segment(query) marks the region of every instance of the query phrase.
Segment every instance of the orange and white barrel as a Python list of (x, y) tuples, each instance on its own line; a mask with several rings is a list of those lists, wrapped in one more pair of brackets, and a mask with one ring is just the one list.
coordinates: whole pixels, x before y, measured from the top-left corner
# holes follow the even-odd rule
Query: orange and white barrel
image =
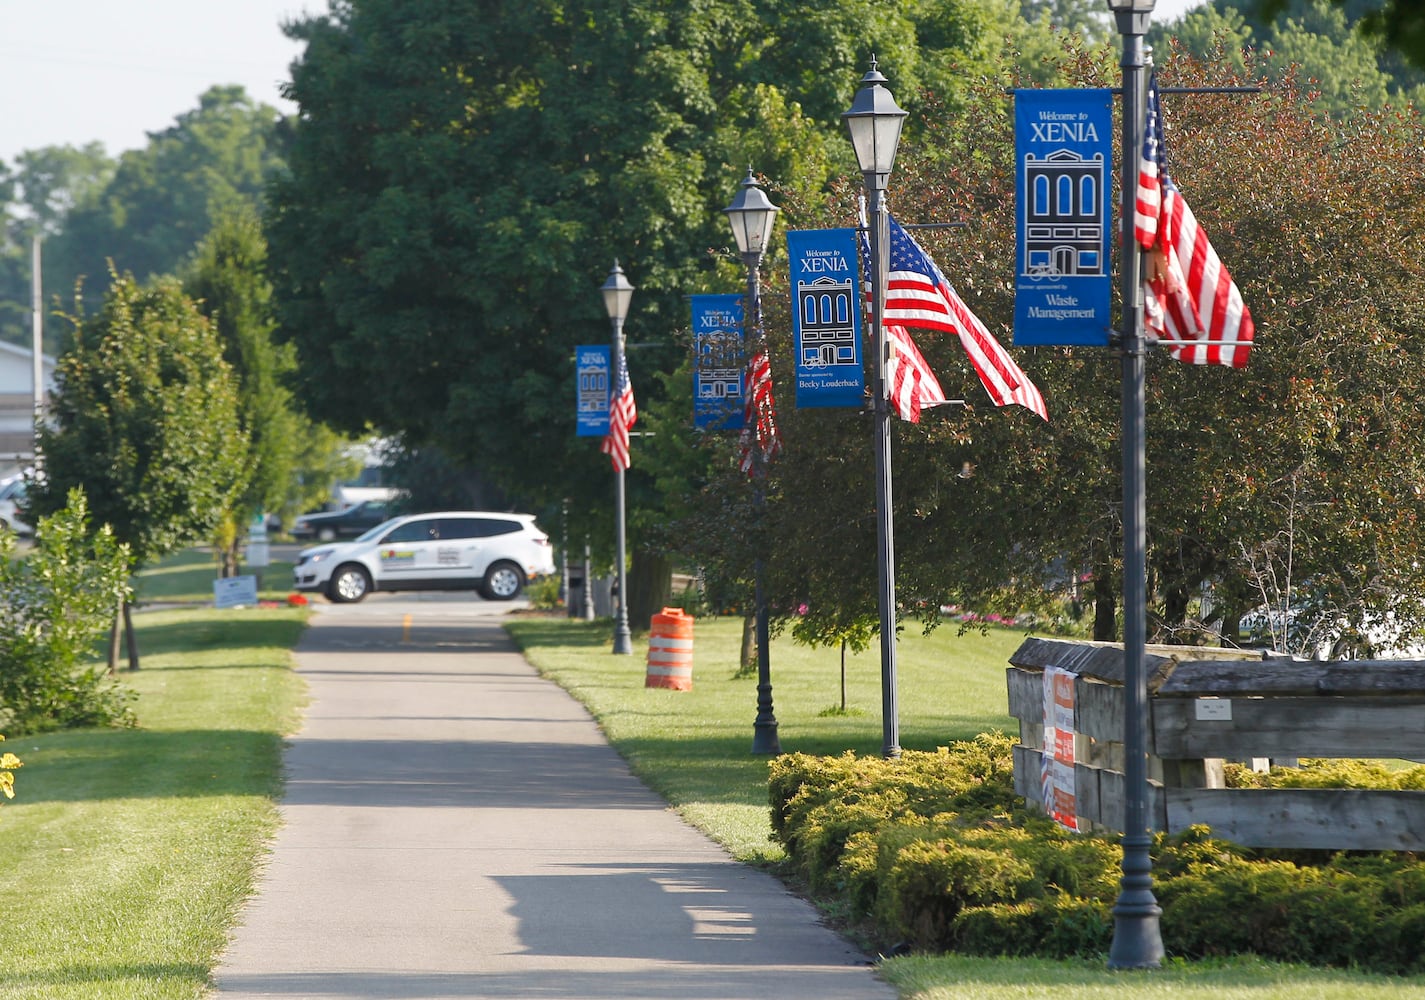
[(692, 690), (693, 617), (679, 608), (666, 608), (652, 616), (648, 648), (645, 686), (649, 688), (662, 688), (683, 691)]

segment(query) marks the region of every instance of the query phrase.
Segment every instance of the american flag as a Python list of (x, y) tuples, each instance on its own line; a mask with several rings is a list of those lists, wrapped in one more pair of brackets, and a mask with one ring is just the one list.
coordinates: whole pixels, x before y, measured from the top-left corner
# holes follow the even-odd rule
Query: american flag
[(618, 358), (615, 392), (610, 398), (609, 429), (601, 446), (601, 452), (610, 455), (614, 471), (625, 472), (630, 466), (629, 432), (636, 422), (637, 412), (624, 352), (616, 351)]
[(1148, 255), (1144, 274), (1145, 330), (1163, 340), (1174, 358), (1189, 364), (1245, 367), (1254, 334), (1254, 323), (1239, 291), (1167, 171), (1159, 97), (1155, 74), (1149, 81), (1146, 124), (1135, 204), (1135, 236)]
[(1026, 407), (1047, 421), (1047, 409), (1041, 393), (976, 316), (963, 302), (933, 260), (892, 216), (890, 223), (890, 251), (889, 274), (884, 322), (956, 333), (982, 383), (997, 406), (1016, 404)]
[(781, 450), (781, 440), (777, 426), (768, 351), (764, 345), (751, 356), (743, 377), (744, 405), (744, 423), (739, 442), (741, 470), (750, 476), (755, 474), (756, 460), (759, 455), (764, 463), (768, 462)]
[(887, 338), (891, 346), (890, 397), (898, 415), (909, 422), (918, 423), (922, 407), (946, 403), (946, 397), (937, 379), (925, 361), (905, 327), (894, 324), (886, 324)]
[[(945, 402), (946, 398), (937, 378), (928, 366), (907, 329), (902, 325), (885, 323), (888, 350), (887, 367), (887, 378), (890, 384), (890, 400), (899, 418), (918, 424), (922, 407)], [(863, 196), (860, 214), (861, 228), (859, 232), (860, 258), (867, 312), (871, 310), (871, 261), (865, 206)]]

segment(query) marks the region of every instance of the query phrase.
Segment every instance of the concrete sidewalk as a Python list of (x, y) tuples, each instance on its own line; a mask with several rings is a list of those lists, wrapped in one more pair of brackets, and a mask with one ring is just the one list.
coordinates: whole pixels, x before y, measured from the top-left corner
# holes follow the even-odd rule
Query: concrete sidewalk
[[(492, 614), (509, 608), (472, 599), (427, 601), (375, 594), (360, 606), (324, 607), (298, 647), (298, 665), (312, 692), (304, 726), (286, 753), (288, 780), (281, 833), (217, 975), (217, 998), (251, 998), (645, 998), (830, 1000), (895, 997), (859, 953), (819, 923), (815, 911), (766, 874), (733, 862), (723, 850), (686, 825), (632, 775), (580, 705), (525, 664)], [(631, 682), (639, 683), (640, 665), (630, 661)]]

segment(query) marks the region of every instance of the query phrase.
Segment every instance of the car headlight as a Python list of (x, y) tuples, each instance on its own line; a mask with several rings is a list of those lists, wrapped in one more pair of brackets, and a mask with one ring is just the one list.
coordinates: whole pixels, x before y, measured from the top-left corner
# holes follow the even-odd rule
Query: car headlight
[(299, 558), (298, 565), (312, 564), (319, 563), (331, 555), (333, 550), (329, 549), (322, 549), (302, 554)]

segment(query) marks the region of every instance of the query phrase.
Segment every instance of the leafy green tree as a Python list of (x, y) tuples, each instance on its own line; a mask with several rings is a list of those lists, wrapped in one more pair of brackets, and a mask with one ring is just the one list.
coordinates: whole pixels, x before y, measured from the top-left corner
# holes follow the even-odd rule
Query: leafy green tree
[(118, 602), (128, 596), (129, 552), (107, 526), (93, 526), (82, 489), (69, 492), (66, 506), (37, 522), (35, 549), (24, 557), (14, 554), (14, 536), (7, 531), (0, 535), (0, 715), (11, 734), (27, 734), (82, 726), (131, 724), (130, 696), (98, 667), (86, 666), (96, 639), (102, 634)]
[(62, 291), (63, 300), (81, 283), (102, 296), (109, 276), (109, 261), (120, 272), (132, 272), (142, 280), (152, 276), (177, 273), (219, 219), (237, 210), (261, 206), (266, 183), (281, 166), (278, 132), (280, 117), (276, 109), (252, 100), (240, 86), (215, 86), (200, 95), (198, 107), (179, 116), (172, 127), (151, 134), (147, 147), (123, 153), (102, 193), (88, 197), (65, 214), (62, 227), (46, 242), (46, 287)]
[[(14, 169), (0, 171), (0, 205), (4, 214), (3, 246), (0, 250), (0, 339), (30, 347), (32, 342), (31, 295), (33, 237), (49, 240), (61, 232), (69, 214), (93, 203), (112, 177), (116, 165), (98, 142), (80, 146), (52, 146), (23, 152), (16, 157)], [(44, 342), (46, 351), (68, 331), (62, 317), (51, 312), (45, 319)], [(54, 271), (44, 275), (44, 288), (52, 290), (71, 280)]]
[[(248, 445), (242, 428), (238, 386), (215, 328), (173, 278), (142, 287), (129, 275), (115, 275), (99, 313), (76, 317), (73, 345), (58, 360), (50, 412), (54, 422), (40, 429), (39, 442), (44, 459), (43, 474), (31, 483), (26, 505), (30, 517), (49, 515), (64, 506), (73, 487), (85, 491), (95, 523), (108, 526), (140, 566), (210, 534), (246, 486)], [(138, 653), (130, 621), (130, 603), (125, 599), (121, 610), (127, 633), (130, 668), (138, 668)], [(111, 667), (117, 659), (117, 647), (111, 649)]]
[[(676, 367), (687, 291), (738, 286), (736, 260), (700, 253), (730, 243), (721, 214), (751, 158), (760, 172), (810, 196), (853, 163), (840, 121), (874, 48), (884, 68), (906, 81), (933, 82), (948, 101), (985, 62), (983, 5), (944, 0), (893, 7), (867, 0), (831, 8), (729, 0), (676, 7), (647, 1), (589, 4), (573, 19), (556, 3), (421, 3), (357, 0), (291, 29), (307, 46), (294, 71), (291, 93), (303, 111), (290, 151), (290, 172), (275, 185), (269, 232), (285, 331), (298, 344), (305, 400), (315, 416), (355, 434), (369, 422), (384, 432), (402, 432), (414, 446), (438, 444), (529, 502), (548, 505), (573, 495), (580, 517), (607, 514), (607, 460), (572, 433), (571, 346), (608, 338), (608, 324), (595, 289), (617, 256), (638, 288), (627, 332), (636, 344), (630, 363), (641, 408), (655, 399), (656, 374)], [(636, 454), (630, 499), (649, 491)], [(934, 38), (934, 49), (917, 46), (921, 33)]]
[[(1335, 6), (1345, 12), (1358, 33), (1364, 38), (1381, 44), (1402, 56), (1404, 60), (1420, 70), (1425, 70), (1425, 11), (1413, 0), (1330, 0)], [(1259, 0), (1263, 16), (1274, 19), (1290, 6), (1287, 0)]]
[[(1397, 402), (1415, 397), (1425, 331), (1418, 289), (1423, 266), (1410, 233), (1422, 231), (1422, 122), (1414, 112), (1371, 111), (1338, 125), (1291, 92), (1167, 97), (1168, 149), (1174, 174), (1255, 313), (1259, 344), (1246, 371), (1189, 367), (1153, 353), (1148, 370), (1148, 514), (1152, 631), (1163, 641), (1197, 641), (1206, 629), (1194, 607), (1204, 584), (1215, 594), (1218, 629), (1232, 639), (1242, 612), (1274, 596), (1262, 586), (1275, 577), (1289, 602), (1308, 595), (1329, 613), (1341, 642), (1360, 651), (1421, 635), (1422, 496), (1425, 426), (1414, 409)], [(1114, 639), (1121, 540), (1119, 358), (1104, 348), (1044, 348), (1012, 352), (1044, 392), (1053, 422), (1044, 424), (1017, 408), (992, 408), (952, 337), (916, 331), (916, 340), (949, 395), (969, 401), (893, 427), (897, 584), (902, 610), (932, 621), (944, 602), (997, 612), (1032, 607), (1037, 595), (1091, 573), (1097, 638)], [(859, 412), (793, 410), (785, 277), (772, 274), (765, 300), (786, 451), (773, 465), (768, 507), (772, 606), (783, 616), (804, 601), (809, 609), (797, 628), (831, 637), (875, 613), (874, 517), (869, 423)], [(964, 221), (968, 228), (921, 237), (967, 303), (1006, 344), (1013, 310), (1013, 171), (1012, 118), (999, 88), (1015, 80), (989, 79), (978, 99), (933, 119), (903, 146), (892, 185), (892, 208), (903, 221)], [(723, 553), (743, 580), (756, 549), (746, 540), (745, 486), (723, 442), (724, 461), (693, 499), (696, 514), (684, 523), (692, 545)], [(1055, 74), (1076, 85), (1111, 85), (1117, 75), (1112, 52), (1068, 53)], [(849, 224), (856, 185), (845, 186), (839, 214), (788, 199), (783, 207), (797, 229)], [(1165, 59), (1161, 70), (1166, 85), (1232, 85), (1242, 78), (1183, 59)], [(1378, 624), (1389, 620), (1396, 634), (1382, 637)]]
[(250, 209), (224, 216), (200, 246), (185, 282), (185, 291), (211, 320), (223, 347), (223, 356), (237, 378), (242, 434), (247, 444), (247, 485), (218, 525), (223, 576), (236, 574), (242, 530), (256, 513), (282, 510), (289, 497), (300, 436), (306, 422), (295, 410), (291, 394), (284, 382), (296, 367), (291, 346), (275, 343), (270, 285), (265, 273), (266, 243), (258, 217)]
[(1268, 0), (1223, 0), (1194, 8), (1174, 24), (1155, 26), (1149, 36), (1161, 57), (1173, 44), (1208, 62), (1225, 63), (1240, 73), (1246, 69), (1248, 49), (1255, 53), (1254, 68), (1274, 81), (1282, 82), (1310, 95), (1315, 108), (1336, 116), (1348, 116), (1363, 108), (1379, 109), (1388, 103), (1420, 102), (1425, 95), (1425, 67), (1410, 65), (1398, 50), (1383, 47), (1379, 33), (1361, 29), (1372, 22), (1371, 5), (1363, 0), (1293, 0), (1279, 3)]

